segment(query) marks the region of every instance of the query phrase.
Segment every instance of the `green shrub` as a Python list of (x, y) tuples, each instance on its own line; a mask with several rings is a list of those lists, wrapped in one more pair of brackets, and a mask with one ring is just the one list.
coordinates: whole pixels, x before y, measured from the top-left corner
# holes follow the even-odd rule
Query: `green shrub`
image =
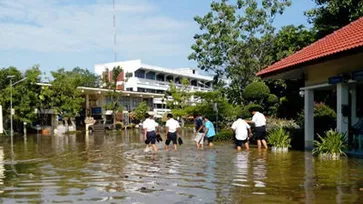
[(267, 103), (271, 104), (275, 104), (279, 102), (279, 100), (277, 96), (273, 94), (269, 94), (268, 98), (267, 99)]
[(268, 143), (269, 144), (277, 148), (287, 148), (291, 147), (290, 142), (291, 142), (290, 133), (283, 129), (285, 128), (280, 127), (280, 128), (272, 130), (268, 135), (267, 141)]
[[(324, 131), (328, 130), (332, 129), (336, 127), (336, 112), (331, 108), (323, 103), (315, 103), (314, 106), (314, 125), (316, 130), (322, 130), (321, 133), (326, 132)], [(302, 112), (298, 114), (297, 122), (300, 126), (304, 126), (304, 111), (302, 111)]]
[(345, 155), (344, 151), (347, 149), (347, 138), (345, 134), (336, 131), (331, 129), (331, 130), (325, 132), (325, 137), (318, 135), (320, 141), (316, 140), (313, 141), (315, 147), (312, 152), (313, 152), (313, 154), (328, 158), (336, 158), (340, 156), (341, 155)]
[(115, 124), (115, 128), (116, 130), (120, 130), (124, 129), (125, 126), (124, 125), (122, 122), (116, 122)]
[(252, 116), (251, 110), (252, 111), (254, 109), (258, 110), (259, 112), (263, 112), (263, 108), (262, 106), (257, 104), (252, 103), (250, 104), (249, 104), (243, 107), (241, 113), (242, 117), (245, 118), (251, 118)]
[(243, 91), (243, 97), (248, 100), (251, 101), (260, 101), (265, 99), (269, 96), (270, 92), (270, 90), (268, 86), (263, 82), (253, 82), (248, 85), (247, 85)]
[(314, 107), (314, 118), (315, 128), (323, 131), (320, 132), (322, 133), (324, 131), (335, 128), (336, 126), (336, 112), (331, 108), (323, 103), (316, 103)]
[(269, 133), (273, 131), (278, 130), (281, 128), (288, 131), (299, 129), (302, 128), (293, 120), (289, 120), (277, 118), (274, 118), (270, 117), (272, 118), (267, 118), (266, 125), (267, 132)]
[(234, 132), (231, 130), (222, 130), (218, 132), (215, 136), (214, 140), (218, 142), (221, 141), (232, 141), (234, 138)]

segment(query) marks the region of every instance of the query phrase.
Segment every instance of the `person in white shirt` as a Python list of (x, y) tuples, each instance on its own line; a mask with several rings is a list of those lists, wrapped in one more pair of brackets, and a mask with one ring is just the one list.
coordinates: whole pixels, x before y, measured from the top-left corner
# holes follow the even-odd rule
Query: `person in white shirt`
[(168, 113), (167, 116), (168, 119), (166, 123), (166, 135), (165, 150), (168, 150), (168, 147), (171, 141), (173, 142), (174, 150), (177, 150), (177, 137), (181, 135), (180, 132), (180, 127), (179, 122), (174, 119), (172, 114)]
[(255, 134), (257, 142), (258, 148), (259, 149), (261, 149), (261, 142), (266, 150), (268, 147), (266, 141), (266, 119), (264, 115), (256, 110), (257, 109), (252, 109), (252, 113), (253, 117), (252, 116), (252, 121), (249, 121), (249, 123), (254, 123), (255, 129)]
[(231, 128), (233, 129), (235, 133), (236, 143), (236, 147), (238, 151), (240, 151), (242, 147), (243, 144), (245, 144), (246, 151), (247, 150), (249, 150), (249, 147), (248, 138), (253, 135), (252, 134), (251, 128), (249, 124), (244, 120), (243, 121), (242, 116), (241, 116), (233, 123)]
[(154, 151), (158, 151), (158, 149), (156, 145), (155, 146), (156, 140), (156, 131), (158, 127), (158, 123), (155, 122), (152, 115), (146, 114), (146, 118), (144, 122), (143, 121), (144, 137), (145, 143), (147, 146), (147, 150), (149, 147), (150, 142), (152, 147), (153, 147)]

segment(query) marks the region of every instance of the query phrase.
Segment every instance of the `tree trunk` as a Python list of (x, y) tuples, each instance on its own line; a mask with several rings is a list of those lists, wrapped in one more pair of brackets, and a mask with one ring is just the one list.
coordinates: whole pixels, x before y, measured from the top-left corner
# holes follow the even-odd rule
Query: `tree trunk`
[(116, 111), (113, 111), (113, 124), (116, 124), (117, 120), (116, 122)]
[(183, 116), (182, 118), (181, 116), (181, 126), (184, 127), (185, 123)]
[(68, 118), (64, 118), (65, 124), (65, 128), (67, 133), (69, 131)]

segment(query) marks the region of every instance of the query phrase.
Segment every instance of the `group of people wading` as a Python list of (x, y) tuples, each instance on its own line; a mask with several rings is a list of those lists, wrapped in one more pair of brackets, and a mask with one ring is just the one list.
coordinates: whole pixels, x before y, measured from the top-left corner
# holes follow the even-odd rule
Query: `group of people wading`
[[(246, 150), (249, 150), (249, 140), (252, 136), (252, 132), (250, 124), (254, 124), (255, 132), (255, 138), (257, 141), (258, 149), (261, 149), (262, 145), (267, 150), (266, 135), (266, 119), (264, 115), (256, 110), (252, 110), (251, 112), (253, 116), (251, 120), (244, 120), (242, 116), (238, 117), (236, 121), (233, 122), (231, 128), (234, 132), (235, 137), (235, 141), (237, 150), (241, 150), (243, 145), (245, 146)], [(195, 133), (194, 140), (195, 140), (197, 149), (203, 149), (204, 145), (204, 141), (206, 140), (209, 147), (213, 147), (213, 141), (216, 134), (214, 125), (207, 116), (194, 115)], [(152, 115), (147, 114), (144, 123), (143, 121), (144, 137), (145, 143), (147, 146), (145, 150), (149, 150), (150, 144), (154, 151), (158, 151), (157, 145), (155, 145), (157, 141), (162, 141), (160, 134), (160, 127), (156, 121), (154, 120)], [(166, 138), (164, 149), (168, 150), (170, 143), (173, 142), (174, 150), (177, 150), (177, 145), (182, 143), (181, 136), (181, 132), (179, 122), (173, 118), (173, 115), (169, 113), (167, 116), (167, 121), (165, 127), (165, 134)]]

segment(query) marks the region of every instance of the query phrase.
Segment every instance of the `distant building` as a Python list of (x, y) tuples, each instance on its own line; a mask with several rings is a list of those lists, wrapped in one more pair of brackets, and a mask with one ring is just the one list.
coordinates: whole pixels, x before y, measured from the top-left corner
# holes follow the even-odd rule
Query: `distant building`
[[(197, 69), (189, 68), (180, 68), (174, 69), (155, 66), (141, 63), (141, 60), (131, 60), (127, 61), (116, 62), (94, 65), (95, 73), (107, 78), (111, 81), (112, 72), (113, 68), (119, 66), (123, 69), (123, 72), (119, 75), (117, 83), (117, 89), (122, 91), (154, 94), (156, 94), (152, 101), (152, 108), (157, 115), (161, 115), (164, 111), (169, 111), (166, 106), (166, 103), (160, 95), (165, 93), (170, 86), (170, 82), (174, 82), (177, 87), (182, 87), (181, 81), (184, 78), (188, 79), (189, 83), (187, 90), (192, 92), (195, 91), (212, 91), (212, 83), (213, 77), (199, 74)], [(125, 102), (126, 106), (124, 106), (127, 110), (131, 110), (135, 107), (127, 107), (127, 101), (121, 102), (121, 104)], [(191, 103), (195, 102), (191, 97)], [(127, 97), (121, 100), (128, 100)]]
[[(162, 117), (165, 112), (169, 112), (166, 101), (171, 99), (164, 99), (165, 93), (170, 88), (170, 82), (174, 82), (177, 87), (182, 87), (181, 81), (184, 78), (188, 79), (189, 83), (186, 90), (191, 92), (198, 91), (211, 91), (213, 77), (199, 74), (197, 70), (190, 68), (171, 69), (142, 64), (140, 60), (129, 61), (101, 64), (95, 65), (95, 73), (99, 75), (103, 78), (107, 77), (110, 82), (113, 68), (118, 66), (122, 67), (123, 71), (118, 77), (116, 82), (118, 91), (122, 93), (119, 103), (124, 109), (124, 114), (128, 115), (128, 111), (132, 111), (142, 102), (146, 102), (151, 112), (157, 117)], [(82, 109), (76, 119), (77, 127), (81, 127), (86, 116), (91, 116), (95, 119), (102, 119), (108, 121), (112, 121), (112, 110), (108, 110), (104, 107), (111, 102), (111, 98), (108, 96), (108, 92), (113, 91), (104, 86), (100, 88), (82, 87), (78, 87), (85, 99)], [(42, 114), (47, 116), (47, 124), (53, 127), (57, 126), (59, 120), (62, 120), (54, 110), (40, 110)], [(199, 102), (192, 97), (189, 101), (192, 105)], [(52, 86), (48, 83), (37, 83), (41, 86)]]

